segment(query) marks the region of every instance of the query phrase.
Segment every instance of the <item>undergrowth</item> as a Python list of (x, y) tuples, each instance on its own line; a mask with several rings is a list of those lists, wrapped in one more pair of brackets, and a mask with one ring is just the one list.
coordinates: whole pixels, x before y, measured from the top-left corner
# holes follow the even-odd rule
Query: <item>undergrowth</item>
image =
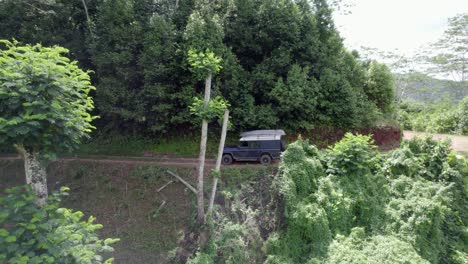
[(468, 161), (449, 150), (449, 143), (436, 141), (430, 138), (405, 141), (395, 152), (383, 154), (378, 152), (368, 136), (347, 134), (343, 140), (323, 152), (301, 139), (291, 144), (285, 152), (277, 175), (263, 178), (261, 183), (246, 182), (234, 193), (224, 193), (224, 206), (219, 207), (213, 219), (211, 244), (197, 253), (189, 263), (391, 263), (467, 263), (467, 218), (466, 187), (468, 180)]
[[(168, 137), (161, 136), (157, 137), (129, 136), (114, 134), (109, 135), (105, 134), (99, 135), (94, 135), (94, 137), (81, 145), (73, 154), (84, 155), (99, 155), (122, 156), (146, 156), (161, 155), (172, 156), (193, 157), (197, 156), (199, 149), (199, 145), (198, 141), (193, 139), (200, 137), (197, 133), (190, 133), (186, 135), (178, 134)], [(218, 139), (219, 135), (215, 134), (210, 134), (208, 138), (207, 151), (207, 156), (213, 156), (217, 153), (218, 145)], [(237, 144), (238, 136), (232, 136), (228, 138), (227, 144)]]

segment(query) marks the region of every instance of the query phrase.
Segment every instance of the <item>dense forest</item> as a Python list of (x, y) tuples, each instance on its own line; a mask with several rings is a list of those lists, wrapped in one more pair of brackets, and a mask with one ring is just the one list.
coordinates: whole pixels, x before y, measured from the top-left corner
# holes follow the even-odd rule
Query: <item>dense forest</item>
[(231, 105), (232, 122), (237, 130), (256, 128), (279, 128), (306, 130), (317, 126), (352, 127), (372, 126), (377, 119), (390, 116), (394, 110), (394, 88), (390, 72), (386, 66), (373, 61), (361, 61), (357, 52), (346, 50), (332, 19), (332, 10), (326, 0), (307, 1), (303, 0), (225, 0), (209, 1), (201, 0), (161, 1), (143, 0), (45, 1), (24, 1), (2, 0), (0, 4), (0, 39), (15, 39), (25, 44), (59, 45), (69, 49), (72, 58), (77, 60), (82, 68), (92, 70), (92, 82), (97, 88), (95, 94), (96, 113), (101, 117), (95, 123), (103, 132), (109, 130), (146, 135), (171, 132), (177, 129), (190, 129), (193, 125), (188, 107), (202, 91), (202, 83), (193, 78), (187, 62), (188, 49), (200, 51), (211, 50), (222, 59), (222, 70), (213, 80), (213, 94), (223, 96)]

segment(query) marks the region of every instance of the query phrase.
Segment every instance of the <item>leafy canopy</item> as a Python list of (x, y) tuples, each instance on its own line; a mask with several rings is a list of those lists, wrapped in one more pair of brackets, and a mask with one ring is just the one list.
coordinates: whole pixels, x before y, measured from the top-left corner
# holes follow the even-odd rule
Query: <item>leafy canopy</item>
[(1, 40), (0, 42), (5, 48), (0, 50), (0, 111), (2, 115), (0, 119), (0, 144), (17, 144), (36, 151), (41, 151), (46, 154), (58, 151), (71, 149), (94, 128), (91, 124), (92, 120), (97, 118), (89, 113), (93, 108), (93, 101), (88, 93), (95, 88), (91, 85), (88, 73), (80, 69), (75, 61), (71, 62), (63, 55), (68, 53), (67, 49), (60, 47), (44, 47), (40, 45), (30, 45), (22, 46), (16, 41)]
[(113, 251), (112, 244), (120, 240), (109, 238), (102, 240), (97, 237), (96, 230), (101, 229), (102, 225), (94, 223), (95, 218), (91, 216), (88, 220), (82, 221), (83, 213), (79, 211), (74, 212), (70, 209), (58, 208), (62, 197), (67, 195), (68, 188), (63, 186), (59, 192), (50, 196), (47, 205), (40, 207), (35, 204), (36, 197), (32, 192), (30, 186), (21, 186), (6, 190), (7, 195), (0, 197), (0, 262), (5, 263), (85, 263), (93, 264), (102, 263), (112, 263), (112, 258), (105, 260), (100, 254)]
[(222, 68), (221, 64), (222, 59), (216, 56), (213, 52), (208, 49), (204, 52), (197, 52), (193, 49), (188, 50), (188, 57), (187, 59), (190, 65), (190, 69), (195, 76), (199, 80), (203, 80), (209, 76), (209, 75), (218, 73)]
[(221, 119), (223, 118), (224, 113), (230, 106), (229, 102), (218, 96), (211, 100), (210, 100), (207, 107), (204, 106), (204, 101), (196, 96), (194, 99), (193, 104), (189, 107), (191, 114), (197, 117), (202, 120), (206, 120), (210, 121), (216, 118)]

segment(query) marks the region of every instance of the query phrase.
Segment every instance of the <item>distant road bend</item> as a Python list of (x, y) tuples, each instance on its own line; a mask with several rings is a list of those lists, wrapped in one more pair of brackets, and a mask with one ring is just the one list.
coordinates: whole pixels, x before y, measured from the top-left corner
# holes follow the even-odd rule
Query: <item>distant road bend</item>
[(411, 139), (415, 137), (431, 136), (435, 139), (441, 140), (450, 139), (452, 144), (452, 149), (455, 151), (468, 151), (468, 136), (451, 135), (447, 134), (436, 134), (421, 132), (408, 131), (404, 131), (404, 139)]

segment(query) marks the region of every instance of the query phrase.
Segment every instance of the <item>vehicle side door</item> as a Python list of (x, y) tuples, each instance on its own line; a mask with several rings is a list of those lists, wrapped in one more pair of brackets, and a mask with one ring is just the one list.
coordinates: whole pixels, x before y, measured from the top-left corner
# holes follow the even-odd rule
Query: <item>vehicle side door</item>
[(276, 159), (280, 158), (281, 152), (281, 141), (279, 140), (270, 140), (263, 142), (263, 146), (264, 152), (268, 153), (273, 157), (271, 158)]
[(234, 152), (233, 153), (234, 158), (237, 160), (244, 160), (249, 159), (250, 150), (249, 143), (250, 142), (244, 141), (240, 141), (237, 150)]
[(249, 144), (249, 153), (248, 158), (252, 160), (257, 160), (260, 156), (261, 155), (263, 150), (262, 151), (262, 146), (260, 141), (250, 141)]

